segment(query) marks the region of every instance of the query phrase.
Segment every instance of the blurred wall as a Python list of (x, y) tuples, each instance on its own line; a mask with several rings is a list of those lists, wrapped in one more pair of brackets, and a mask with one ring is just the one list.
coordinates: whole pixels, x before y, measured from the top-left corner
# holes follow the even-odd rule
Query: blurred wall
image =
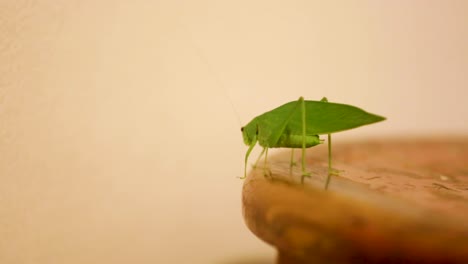
[(188, 259), (193, 263), (221, 263), (225, 259), (254, 256), (271, 260), (273, 251), (250, 234), (242, 222), (240, 203), (241, 181), (235, 178), (242, 173), (244, 149), (238, 128), (256, 115), (300, 96), (317, 100), (326, 95), (331, 101), (353, 104), (389, 118), (386, 122), (337, 135), (338, 140), (372, 137), (434, 135), (465, 135), (468, 131), (468, 109), (465, 104), (468, 93), (468, 1), (437, 1), (213, 1), (109, 1), (1, 0), (0, 8), (0, 263), (182, 263)]

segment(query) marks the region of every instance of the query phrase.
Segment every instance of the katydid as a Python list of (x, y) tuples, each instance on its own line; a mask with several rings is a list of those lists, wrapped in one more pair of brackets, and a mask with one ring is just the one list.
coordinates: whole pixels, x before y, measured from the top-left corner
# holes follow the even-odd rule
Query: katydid
[[(325, 97), (320, 101), (309, 101), (300, 96), (299, 100), (290, 102), (256, 117), (241, 129), (244, 142), (249, 147), (246, 153), (245, 158), (244, 179), (246, 176), (248, 159), (251, 152), (257, 143), (264, 148), (261, 155), (265, 154), (265, 161), (264, 172), (266, 176), (267, 155), (269, 148), (291, 148), (293, 152), (295, 147), (302, 149), (302, 181), (311, 175), (306, 170), (306, 159), (305, 150), (321, 143), (320, 135), (328, 135), (328, 175), (325, 185), (325, 189), (327, 189), (332, 171), (331, 156), (331, 134), (374, 123), (385, 120), (384, 117), (369, 113), (359, 108), (349, 105), (329, 102)], [(290, 168), (293, 164), (293, 154), (292, 152)]]

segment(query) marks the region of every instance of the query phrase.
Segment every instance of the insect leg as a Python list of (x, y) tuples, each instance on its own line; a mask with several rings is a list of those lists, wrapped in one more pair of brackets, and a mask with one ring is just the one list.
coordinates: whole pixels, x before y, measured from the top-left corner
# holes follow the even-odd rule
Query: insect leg
[(292, 175), (292, 170), (293, 166), (297, 165), (296, 164), (294, 161), (294, 148), (291, 148), (291, 154), (290, 169), (290, 175)]
[(255, 169), (257, 166), (261, 158), (265, 152), (267, 148), (264, 147), (256, 161), (253, 167)]
[(326, 180), (325, 186), (325, 190), (329, 188), (328, 187), (330, 180), (332, 172), (332, 160), (331, 143), (331, 134), (328, 134), (328, 174)]
[[(333, 174), (337, 174), (333, 171), (332, 166), (332, 159), (331, 140), (331, 134), (327, 134), (328, 138), (328, 172), (325, 185), (325, 190), (327, 190), (329, 185), (329, 183)], [(328, 102), (328, 98), (324, 97), (320, 100), (323, 102)]]
[(332, 163), (332, 147), (331, 134), (328, 134), (328, 173), (325, 186), (325, 189), (327, 189), (329, 185), (330, 179), (331, 181), (331, 176), (339, 176), (339, 174), (340, 170), (334, 169), (333, 170)]
[(250, 154), (257, 142), (257, 139), (255, 135), (254, 137), (251, 144), (248, 149), (246, 153), (245, 160), (244, 172), (244, 176), (242, 177), (241, 178), (241, 179), (245, 179), (246, 177), (247, 172), (247, 168), (248, 158)]
[(269, 172), (267, 161), (268, 152), (268, 148), (266, 146), (265, 149), (265, 154), (264, 165), (263, 169), (264, 175), (265, 177), (269, 175), (272, 172)]
[(301, 183), (303, 183), (305, 177), (309, 177), (311, 173), (307, 173), (306, 170), (306, 154), (305, 156), (306, 148), (306, 110), (305, 103), (303, 97), (300, 97), (299, 100), (300, 104), (301, 102), (302, 118), (302, 172)]

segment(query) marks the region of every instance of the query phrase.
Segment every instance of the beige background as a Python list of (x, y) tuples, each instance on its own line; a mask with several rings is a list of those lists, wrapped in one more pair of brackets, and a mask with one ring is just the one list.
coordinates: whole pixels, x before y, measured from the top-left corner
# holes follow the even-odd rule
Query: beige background
[(240, 199), (242, 181), (235, 178), (242, 174), (245, 148), (242, 144), (238, 119), (244, 124), (256, 115), (302, 95), (309, 99), (319, 99), (325, 95), (332, 101), (353, 104), (388, 117), (386, 122), (336, 135), (337, 141), (361, 139), (366, 137), (416, 135), (459, 135), (468, 133), (468, 109), (465, 104), (468, 94), (468, 1), (309, 1), (217, 1), (213, 0), (185, 1), (114, 1), (0, 0), (0, 263), (270, 263), (274, 256), (274, 251), (251, 235), (242, 222)]

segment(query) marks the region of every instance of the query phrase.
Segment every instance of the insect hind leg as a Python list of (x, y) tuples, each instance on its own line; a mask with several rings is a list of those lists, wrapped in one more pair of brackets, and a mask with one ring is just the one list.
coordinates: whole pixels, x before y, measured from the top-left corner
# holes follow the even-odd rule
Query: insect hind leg
[(333, 168), (332, 165), (332, 159), (331, 134), (328, 134), (328, 172), (325, 184), (325, 189), (328, 189), (329, 184), (332, 176), (339, 176), (339, 173), (343, 171), (342, 170), (338, 170)]
[(310, 177), (311, 173), (306, 171), (306, 134), (307, 136), (306, 129), (306, 111), (305, 102), (302, 96), (301, 98), (300, 96), (299, 101), (301, 105), (302, 119), (302, 173), (301, 182), (303, 185), (304, 181), (305, 176), (306, 177)]

